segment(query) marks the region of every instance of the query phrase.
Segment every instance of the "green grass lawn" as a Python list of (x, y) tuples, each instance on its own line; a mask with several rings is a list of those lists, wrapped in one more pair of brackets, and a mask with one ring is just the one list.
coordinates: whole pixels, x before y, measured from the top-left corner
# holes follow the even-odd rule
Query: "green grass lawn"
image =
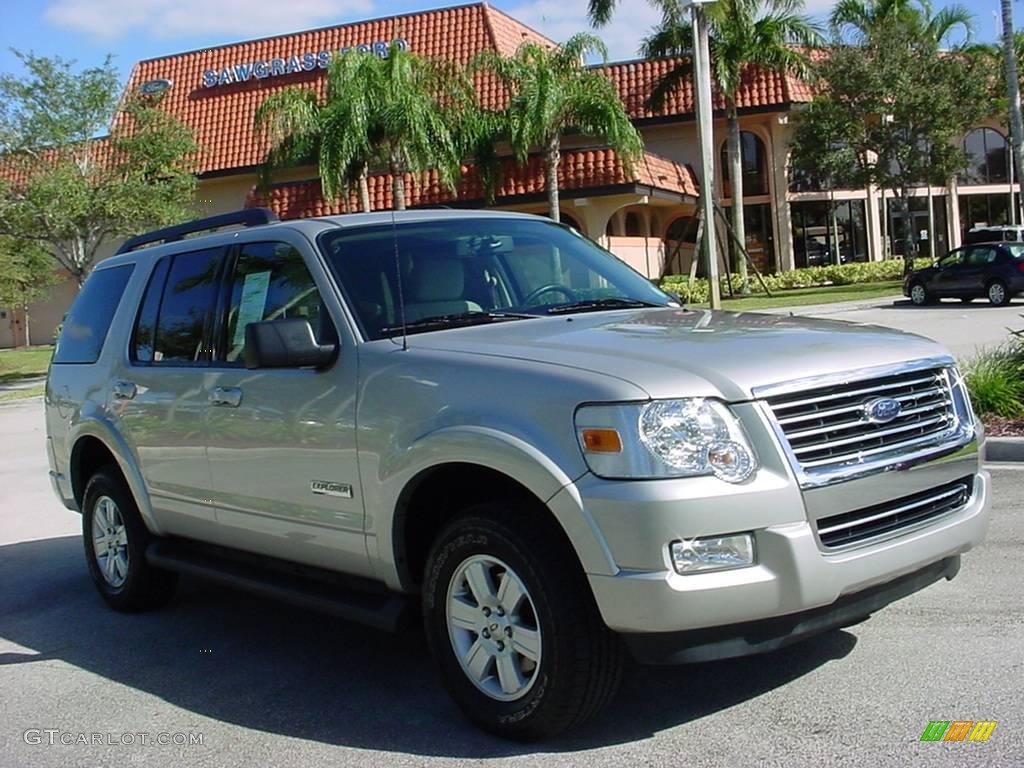
[(53, 350), (52, 345), (6, 350), (0, 350), (0, 384), (45, 375)]
[[(762, 295), (740, 298), (722, 297), (722, 308), (729, 311), (747, 311), (761, 309), (831, 303), (902, 295), (902, 281), (887, 281), (839, 286), (832, 286), (792, 289), (773, 293), (772, 298)], [(696, 307), (707, 307), (708, 303), (687, 305)]]

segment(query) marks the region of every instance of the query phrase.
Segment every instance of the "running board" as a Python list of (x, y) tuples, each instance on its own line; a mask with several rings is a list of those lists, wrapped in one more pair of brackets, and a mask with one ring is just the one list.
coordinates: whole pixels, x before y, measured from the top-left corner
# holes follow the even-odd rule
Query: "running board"
[(365, 582), (377, 589), (356, 589), (345, 583), (355, 581), (333, 572), (255, 556), (248, 553), (200, 544), (193, 545), (173, 539), (161, 539), (149, 543), (145, 558), (154, 567), (195, 576), (227, 586), (394, 633), (408, 626), (412, 618), (412, 601), (373, 582)]

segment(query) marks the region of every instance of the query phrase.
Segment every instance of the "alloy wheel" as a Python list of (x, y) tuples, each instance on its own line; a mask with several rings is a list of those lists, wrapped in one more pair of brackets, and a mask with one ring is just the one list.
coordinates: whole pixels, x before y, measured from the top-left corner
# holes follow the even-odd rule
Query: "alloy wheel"
[(533, 601), (522, 579), (503, 561), (488, 555), (475, 555), (463, 561), (454, 571), (447, 590), (446, 617), (449, 637), (458, 662), (469, 680), (486, 695), (498, 701), (514, 701), (526, 695), (536, 682), (541, 663), (541, 634)]
[(96, 500), (93, 510), (92, 523), (92, 536), (93, 552), (100, 572), (104, 579), (111, 587), (118, 588), (124, 584), (129, 572), (128, 532), (120, 511), (115, 501), (104, 494)]

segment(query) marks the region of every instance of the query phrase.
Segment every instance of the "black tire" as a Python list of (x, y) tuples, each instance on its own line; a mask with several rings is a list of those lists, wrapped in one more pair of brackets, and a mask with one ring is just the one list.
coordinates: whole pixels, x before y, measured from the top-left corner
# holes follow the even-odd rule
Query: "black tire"
[(935, 298), (920, 281), (916, 281), (909, 286), (909, 296), (913, 304), (917, 306), (921, 306), (934, 303)]
[(986, 287), (986, 295), (991, 306), (1004, 306), (1009, 304), (1011, 296), (1005, 283), (1000, 280), (992, 280)]
[[(172, 597), (177, 583), (177, 574), (152, 567), (145, 559), (146, 546), (153, 539), (143, 521), (131, 492), (117, 467), (105, 466), (97, 471), (88, 482), (83, 499), (83, 541), (88, 569), (94, 583), (104, 600), (116, 611), (135, 612), (162, 606)], [(110, 523), (100, 542), (115, 538), (114, 549), (97, 556), (94, 523), (98, 516), (102, 527), (104, 519)], [(121, 553), (125, 554), (123, 573), (116, 562), (112, 563), (112, 578), (105, 575), (101, 569), (100, 558), (106, 563), (118, 560)], [(123, 534), (112, 537), (110, 531), (123, 530)], [(111, 552), (120, 553), (112, 558)]]
[[(429, 647), (447, 690), (468, 718), (486, 731), (502, 737), (525, 741), (549, 737), (578, 725), (597, 714), (613, 698), (621, 680), (624, 657), (621, 640), (604, 625), (580, 565), (557, 525), (530, 505), (485, 503), (471, 507), (446, 526), (435, 541), (427, 562), (423, 592), (424, 623)], [(472, 681), (456, 653), (454, 634), (460, 632), (475, 644), (484, 642), (479, 633), (455, 627), (449, 634), (448, 607), (449, 592), (467, 563), (482, 557), (495, 559), (515, 573), (528, 596), (518, 604), (539, 633), (539, 662), (530, 669), (530, 660), (519, 656), (520, 672), (532, 681), (515, 700), (499, 700)], [(492, 686), (500, 685), (497, 655), (486, 678)], [(510, 634), (509, 653), (515, 658), (516, 635)], [(499, 567), (500, 584), (507, 578)]]

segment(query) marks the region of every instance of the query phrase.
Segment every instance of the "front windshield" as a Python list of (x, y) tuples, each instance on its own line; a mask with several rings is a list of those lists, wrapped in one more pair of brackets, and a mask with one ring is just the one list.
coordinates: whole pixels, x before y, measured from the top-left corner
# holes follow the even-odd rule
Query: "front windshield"
[(674, 300), (624, 263), (574, 231), (549, 221), (508, 218), (444, 218), (434, 220), (338, 229), (320, 235), (319, 242), (369, 340), (395, 335), (402, 325), (402, 304), (404, 299), (404, 319), (410, 331), (433, 330), (428, 320), (455, 317), (493, 321), (541, 315), (648, 305), (670, 306)]

